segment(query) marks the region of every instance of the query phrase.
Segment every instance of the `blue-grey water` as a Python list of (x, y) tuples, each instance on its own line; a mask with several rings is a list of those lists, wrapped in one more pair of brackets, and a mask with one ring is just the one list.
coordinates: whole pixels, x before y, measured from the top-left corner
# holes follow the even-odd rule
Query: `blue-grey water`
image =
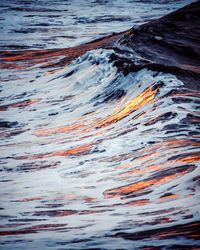
[(7, 57), (1, 60), (0, 109), (0, 249), (170, 249), (200, 249), (199, 228), (200, 224), (199, 187), (199, 152), (200, 140), (199, 133), (200, 115), (199, 111), (200, 99), (199, 86), (193, 83), (185, 84), (174, 75), (145, 69), (124, 76), (110, 61), (111, 49), (98, 49), (92, 50), (64, 65), (56, 65), (49, 68), (43, 66), (63, 58), (52, 57), (41, 58), (31, 52), (29, 61), (16, 61), (17, 52), (25, 51), (42, 50), (73, 47), (116, 32), (120, 32), (162, 16), (191, 2), (186, 0), (174, 1), (133, 0), (115, 1), (90, 1), (82, 0), (66, 1), (62, 0), (54, 1), (13, 0), (0, 2), (0, 49), (2, 53), (6, 52)]

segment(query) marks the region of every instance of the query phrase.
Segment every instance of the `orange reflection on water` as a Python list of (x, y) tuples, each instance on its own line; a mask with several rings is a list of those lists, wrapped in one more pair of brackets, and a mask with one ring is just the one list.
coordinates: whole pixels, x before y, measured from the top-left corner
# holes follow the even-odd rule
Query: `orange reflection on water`
[(0, 64), (0, 68), (3, 69), (25, 69), (26, 67), (21, 65), (15, 64), (5, 63), (3, 64), (4, 63)]
[(14, 108), (19, 107), (23, 107), (30, 106), (30, 105), (39, 103), (41, 99), (40, 98), (36, 98), (36, 99), (27, 100), (19, 103), (11, 104), (10, 106)]
[(132, 163), (127, 163), (129, 164), (124, 164), (117, 167), (117, 169), (123, 169), (130, 168), (132, 165)]
[(154, 165), (147, 167), (143, 169), (136, 169), (125, 172), (120, 174), (120, 176), (130, 176), (130, 174), (143, 174), (159, 170), (161, 169), (161, 166), (157, 165)]
[(124, 186), (109, 190), (106, 190), (104, 193), (104, 197), (107, 198), (119, 197), (127, 195), (131, 193), (132, 193), (146, 189), (154, 185), (164, 184), (173, 180), (188, 173), (188, 172), (190, 169), (178, 173), (166, 176), (164, 176), (159, 178), (149, 179)]
[[(67, 125), (62, 127), (57, 128), (41, 129), (35, 132), (34, 135), (39, 136), (47, 136), (53, 134), (62, 133), (66, 133), (71, 132), (75, 130), (83, 129), (84, 127), (84, 132), (88, 132), (93, 130), (97, 128), (105, 127), (113, 124), (119, 121), (125, 117), (129, 115), (136, 110), (149, 103), (153, 103), (155, 100), (154, 98), (157, 93), (159, 89), (158, 85), (154, 90), (154, 85), (153, 85), (147, 89), (129, 102), (127, 104), (123, 109), (109, 116), (104, 119), (99, 119), (101, 120), (97, 121), (94, 120), (90, 122), (90, 126), (82, 122), (83, 123), (76, 123), (71, 125)], [(78, 119), (83, 120), (83, 116)]]
[(92, 145), (90, 144), (86, 144), (75, 148), (64, 151), (60, 151), (52, 153), (51, 154), (50, 156), (71, 156), (80, 154), (85, 153), (91, 151), (92, 147)]
[(81, 129), (86, 126), (82, 123), (79, 124), (75, 123), (77, 124), (68, 125), (61, 127), (57, 128), (41, 129), (35, 132), (34, 135), (39, 136), (46, 136), (59, 133), (66, 133), (71, 132), (75, 130)]
[(166, 145), (169, 146), (179, 147), (192, 146), (200, 146), (200, 142), (198, 142), (186, 139), (171, 139), (167, 141), (166, 140)]
[[(66, 133), (78, 130), (84, 130), (84, 132), (90, 132), (92, 128), (87, 125), (86, 124), (86, 119), (91, 116), (97, 113), (94, 111), (92, 112), (84, 115), (80, 117), (75, 118), (74, 121), (76, 121), (76, 123), (74, 123), (70, 125), (66, 125), (62, 127), (53, 128), (45, 129), (40, 129), (35, 132), (34, 131), (34, 135), (39, 136), (48, 136), (54, 134)], [(62, 139), (58, 139), (60, 140), (55, 140), (58, 141), (62, 141)], [(80, 123), (77, 122), (79, 122), (80, 120)]]
[(71, 149), (59, 151), (49, 153), (41, 154), (31, 155), (26, 156), (22, 156), (16, 157), (17, 160), (32, 159), (41, 159), (56, 156), (63, 156), (67, 157), (68, 156), (73, 156), (88, 153), (92, 150), (93, 145), (91, 144), (84, 144), (84, 145), (76, 147)]
[(176, 194), (171, 194), (167, 195), (160, 197), (161, 203), (164, 202), (171, 200), (175, 200), (180, 198), (180, 195)]
[(105, 191), (104, 194), (105, 198), (121, 197), (123, 195), (127, 195), (127, 194), (141, 190), (151, 186), (157, 183), (157, 181), (155, 180), (145, 180), (147, 181), (143, 181), (136, 183), (125, 186), (123, 186), (118, 188)]
[(30, 99), (20, 102), (6, 105), (0, 106), (0, 111), (5, 111), (9, 108), (20, 108), (29, 106), (35, 104), (39, 103), (41, 100), (41, 98), (37, 98), (33, 99)]
[[(9, 68), (21, 67), (18, 64), (20, 63), (27, 68), (33, 65), (39, 64), (44, 63), (46, 67), (59, 66), (57, 67), (65, 66), (71, 62), (74, 59), (84, 54), (88, 51), (95, 49), (102, 48), (105, 46), (110, 45), (123, 36), (127, 32), (121, 32), (121, 33), (110, 35), (85, 44), (76, 46), (72, 48), (49, 49), (33, 50), (17, 51), (4, 51), (0, 52), (0, 57), (2, 62), (0, 66), (2, 68), (6, 68), (9, 62)], [(62, 58), (62, 60), (58, 62), (57, 61), (58, 58)]]
[(195, 162), (200, 160), (200, 155), (198, 152), (198, 155), (196, 154), (183, 157), (180, 158), (176, 160), (176, 162), (191, 163)]
[(155, 152), (155, 150), (161, 151), (159, 150), (163, 149), (162, 150), (166, 149), (177, 148), (181, 148), (179, 149), (189, 146), (200, 146), (200, 142), (195, 141), (188, 139), (170, 139), (160, 142), (158, 142), (143, 149), (142, 150), (146, 152)]
[(150, 87), (133, 99), (129, 102), (127, 104), (123, 109), (115, 113), (100, 121), (97, 125), (98, 129), (100, 127), (105, 127), (113, 124), (121, 120), (131, 114), (131, 113), (145, 105), (145, 104), (152, 103), (155, 101), (154, 98), (157, 93), (159, 89), (159, 86), (157, 86), (154, 90), (153, 86), (150, 86)]
[(136, 200), (125, 203), (124, 205), (129, 206), (141, 206), (146, 205), (150, 203), (150, 200), (148, 199), (143, 199), (139, 200)]

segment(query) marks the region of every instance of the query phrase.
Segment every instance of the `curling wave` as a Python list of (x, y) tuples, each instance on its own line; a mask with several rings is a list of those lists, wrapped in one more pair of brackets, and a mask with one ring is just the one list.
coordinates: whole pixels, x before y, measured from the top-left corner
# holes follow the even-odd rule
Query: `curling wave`
[[(0, 160), (4, 187), (1, 197), (1, 219), (2, 223), (0, 234), (7, 247), (12, 247), (16, 239), (21, 241), (21, 246), (32, 247), (39, 244), (42, 248), (47, 246), (46, 240), (54, 238), (49, 247), (67, 246), (71, 249), (88, 248), (95, 245), (100, 249), (117, 249), (111, 242), (114, 237), (119, 247), (133, 248), (160, 247), (166, 244), (180, 248), (184, 246), (195, 247), (200, 244), (198, 236), (199, 216), (198, 188), (199, 182), (199, 149), (200, 143), (198, 131), (199, 127), (199, 112), (200, 94), (198, 88), (184, 83), (172, 74), (144, 69), (124, 75), (114, 65), (110, 59), (116, 53), (112, 50), (98, 49), (86, 53), (62, 69), (56, 69), (48, 74), (42, 72), (27, 84), (26, 79), (14, 79), (10, 88), (3, 84), (1, 95), (3, 100), (0, 109), (5, 118), (1, 122), (1, 151), (4, 152)], [(13, 87), (16, 91), (13, 95)]]

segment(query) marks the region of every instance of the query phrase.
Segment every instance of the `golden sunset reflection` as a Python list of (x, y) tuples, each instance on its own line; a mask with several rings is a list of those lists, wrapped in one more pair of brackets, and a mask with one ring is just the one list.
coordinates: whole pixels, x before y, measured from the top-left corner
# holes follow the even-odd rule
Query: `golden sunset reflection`
[(119, 198), (130, 194), (136, 192), (147, 189), (155, 185), (158, 185), (165, 184), (171, 181), (175, 180), (180, 177), (194, 170), (189, 168), (187, 169), (189, 170), (184, 170), (181, 172), (180, 172), (166, 176), (164, 176), (163, 177), (162, 172), (159, 177), (149, 179), (124, 186), (123, 186), (109, 190), (106, 190), (104, 193), (104, 197), (107, 198), (112, 198), (119, 197)]
[[(83, 132), (89, 132), (94, 130), (98, 128), (106, 127), (116, 123), (142, 107), (147, 104), (152, 104), (155, 100), (155, 96), (158, 92), (159, 91), (159, 87), (158, 85), (155, 89), (153, 83), (149, 88), (124, 105), (125, 107), (121, 108), (118, 104), (118, 109), (121, 109), (118, 111), (116, 111), (112, 114), (104, 118), (96, 120), (91, 120), (89, 125), (87, 122), (75, 123), (71, 125), (67, 125), (62, 127), (57, 128), (41, 129), (34, 132), (34, 135), (39, 136), (48, 136), (54, 134), (67, 133), (76, 131), (83, 130)], [(85, 119), (85, 116), (84, 116), (77, 119), (81, 120)], [(91, 114), (95, 114), (94, 112)]]

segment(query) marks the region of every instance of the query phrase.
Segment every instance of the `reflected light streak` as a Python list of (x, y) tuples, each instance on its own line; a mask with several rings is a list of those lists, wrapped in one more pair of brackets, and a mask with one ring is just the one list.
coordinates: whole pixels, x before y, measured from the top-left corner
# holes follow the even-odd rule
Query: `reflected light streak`
[(106, 190), (104, 193), (104, 197), (107, 198), (111, 198), (124, 196), (138, 191), (146, 189), (154, 185), (158, 185), (167, 183), (175, 179), (188, 173), (189, 170), (185, 170), (187, 171), (182, 171), (181, 173), (171, 174), (173, 175), (164, 176), (159, 178), (149, 179), (124, 186), (109, 190)]
[(110, 116), (102, 120), (97, 124), (97, 128), (105, 127), (116, 123), (129, 115), (146, 104), (155, 102), (154, 98), (157, 93), (159, 89), (159, 85), (157, 88), (153, 89), (153, 86), (151, 86), (135, 98), (130, 101), (121, 111), (117, 112)]
[(0, 106), (0, 111), (5, 111), (10, 108), (21, 108), (33, 105), (33, 104), (37, 104), (43, 99), (39, 98), (34, 98), (36, 99), (29, 99), (21, 102), (9, 104), (8, 105), (4, 105)]
[[(34, 131), (34, 135), (39, 136), (48, 136), (52, 134), (62, 133), (66, 133), (71, 132), (77, 130), (86, 129), (83, 131), (87, 132), (91, 131), (95, 129), (109, 126), (116, 123), (129, 115), (138, 109), (142, 107), (147, 104), (152, 103), (155, 101), (155, 96), (159, 90), (159, 86), (157, 86), (154, 90), (154, 84), (151, 86), (143, 92), (129, 102), (127, 104), (124, 108), (107, 117), (104, 119), (100, 119), (99, 121), (95, 121), (95, 120), (90, 122), (90, 126), (84, 123), (68, 125), (58, 128), (41, 129), (35, 132)], [(86, 117), (81, 117), (82, 119)]]
[(84, 144), (86, 145), (79, 146), (71, 149), (59, 151), (48, 153), (32, 155), (22, 156), (16, 157), (15, 159), (19, 160), (30, 159), (28, 160), (38, 159), (49, 158), (47, 157), (62, 156), (67, 157), (71, 156), (75, 156), (83, 154), (88, 153), (92, 150), (93, 146), (92, 144)]

